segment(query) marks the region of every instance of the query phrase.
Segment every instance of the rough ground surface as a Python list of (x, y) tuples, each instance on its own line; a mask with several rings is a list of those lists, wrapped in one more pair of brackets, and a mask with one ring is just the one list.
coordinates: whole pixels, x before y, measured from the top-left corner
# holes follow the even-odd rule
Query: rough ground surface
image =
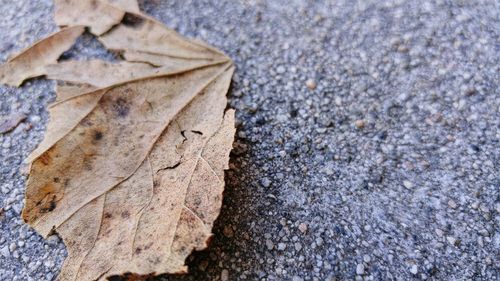
[[(169, 1), (152, 0), (140, 2), (144, 10), (185, 35), (200, 38), (223, 50), (234, 59), (237, 67), (229, 102), (237, 111), (239, 126), (237, 141), (227, 178), (226, 199), (211, 248), (190, 258), (191, 274), (171, 280), (495, 280), (500, 270), (500, 142), (500, 2), (496, 1), (330, 1)], [(20, 111), (29, 115), (15, 130), (0, 136), (0, 208), (0, 280), (54, 280), (65, 254), (64, 246), (55, 235), (46, 242), (20, 221), (25, 177), (20, 171), (22, 161), (42, 139), (47, 120), (46, 106), (54, 97), (54, 84), (43, 79), (26, 82), (21, 89), (0, 87), (0, 112), (3, 118)], [(56, 29), (50, 15), (54, 9), (50, 1), (0, 0), (0, 61)], [(104, 57), (114, 59), (88, 34), (65, 57)]]

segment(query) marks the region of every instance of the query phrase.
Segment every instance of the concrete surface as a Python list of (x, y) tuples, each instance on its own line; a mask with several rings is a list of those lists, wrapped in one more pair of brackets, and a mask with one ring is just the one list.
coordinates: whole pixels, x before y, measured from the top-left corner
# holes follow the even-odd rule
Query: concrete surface
[[(186, 36), (200, 38), (223, 50), (235, 60), (237, 68), (230, 94), (230, 104), (237, 109), (238, 135), (226, 182), (225, 203), (216, 227), (213, 244), (208, 251), (194, 254), (189, 260), (191, 274), (166, 280), (496, 280), (500, 269), (500, 142), (500, 1), (222, 1), (151, 0), (140, 2), (144, 10)], [(19, 89), (0, 86), (0, 112), (3, 117), (20, 112), (29, 115), (14, 131), (0, 136), (0, 208), (0, 280), (54, 280), (65, 256), (64, 246), (56, 236), (45, 241), (20, 221), (25, 178), (20, 169), (22, 161), (42, 139), (47, 120), (47, 104), (54, 99), (54, 83), (36, 78)], [(0, 0), (0, 60), (54, 31), (52, 1)], [(87, 34), (65, 57), (114, 59)]]

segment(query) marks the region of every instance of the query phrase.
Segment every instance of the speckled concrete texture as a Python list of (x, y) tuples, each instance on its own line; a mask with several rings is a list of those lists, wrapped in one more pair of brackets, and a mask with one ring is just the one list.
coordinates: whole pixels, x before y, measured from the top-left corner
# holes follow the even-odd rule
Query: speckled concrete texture
[[(237, 67), (230, 93), (230, 105), (237, 110), (238, 130), (229, 170), (226, 174), (225, 200), (210, 249), (189, 257), (190, 274), (177, 277), (161, 277), (157, 280), (472, 280), (494, 280), (500, 275), (500, 1), (350, 1), (276, 1), (226, 1), (148, 0), (140, 2), (143, 10), (188, 37), (201, 39), (224, 51), (233, 58)], [(2, 119), (20, 112), (28, 116), (11, 132), (0, 135), (0, 280), (54, 280), (66, 254), (64, 246), (56, 235), (45, 241), (21, 221), (20, 216), (26, 175), (22, 173), (22, 161), (42, 139), (48, 118), (47, 106), (54, 98), (54, 83), (41, 78), (28, 81), (20, 89), (0, 86), (0, 112)], [(0, 61), (56, 30), (52, 17), (53, 7), (50, 0), (0, 0)], [(117, 59), (87, 33), (64, 57)]]

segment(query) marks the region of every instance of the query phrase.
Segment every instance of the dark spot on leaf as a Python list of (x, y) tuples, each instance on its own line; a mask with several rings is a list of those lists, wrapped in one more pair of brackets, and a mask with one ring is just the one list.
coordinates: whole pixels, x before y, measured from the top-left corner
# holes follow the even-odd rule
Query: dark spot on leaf
[(191, 132), (196, 134), (203, 135), (203, 133), (201, 131), (191, 130)]
[(53, 180), (54, 183), (59, 183), (60, 181), (61, 180), (57, 177), (54, 177)]
[(112, 214), (110, 213), (105, 213), (104, 216), (104, 218), (108, 219), (112, 217)]
[(46, 213), (52, 211), (56, 208), (57, 204), (56, 203), (56, 196), (54, 195), (45, 207), (41, 208), (40, 211), (42, 213)]
[(130, 108), (127, 102), (124, 98), (118, 98), (113, 105), (113, 110), (117, 113), (118, 117), (124, 117), (128, 115)]
[(103, 133), (99, 131), (96, 130), (94, 133), (94, 140), (98, 141), (102, 139), (103, 137)]
[(129, 218), (130, 217), (130, 213), (127, 211), (125, 211), (121, 213), (121, 217), (124, 218)]
[(50, 201), (49, 206), (49, 212), (54, 210), (56, 207), (57, 206), (55, 200), (51, 200), (53, 201)]

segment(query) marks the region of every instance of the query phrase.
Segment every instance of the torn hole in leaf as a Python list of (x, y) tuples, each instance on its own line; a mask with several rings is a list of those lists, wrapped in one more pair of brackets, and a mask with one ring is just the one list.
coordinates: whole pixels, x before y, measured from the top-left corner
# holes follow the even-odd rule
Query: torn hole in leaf
[(133, 27), (140, 27), (143, 23), (144, 25), (144, 19), (139, 17), (135, 15), (127, 12), (123, 18), (121, 23), (126, 26)]
[(67, 61), (72, 59), (81, 60), (85, 60), (98, 59), (109, 62), (116, 62), (120, 60), (120, 56), (117, 52), (111, 51), (106, 49), (102, 43), (97, 40), (96, 36), (89, 32), (87, 27), (85, 32), (80, 36), (72, 47), (61, 55), (57, 61), (60, 62)]

